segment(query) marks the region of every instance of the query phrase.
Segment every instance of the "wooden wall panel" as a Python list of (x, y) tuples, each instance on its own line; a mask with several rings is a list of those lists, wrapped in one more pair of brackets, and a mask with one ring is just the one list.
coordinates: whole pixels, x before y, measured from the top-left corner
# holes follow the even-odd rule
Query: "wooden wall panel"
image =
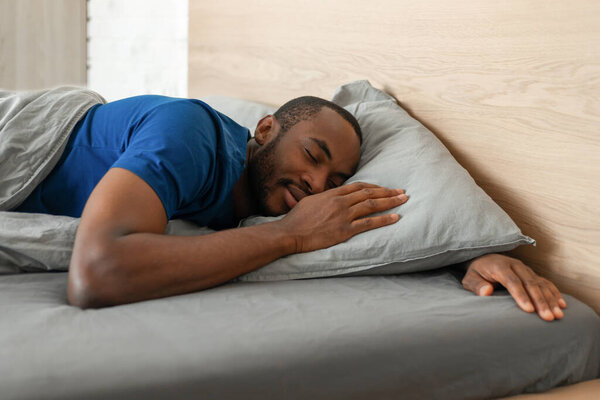
[(478, 182), (539, 245), (519, 248), (513, 253), (554, 282), (565, 292), (574, 294), (600, 312), (600, 2), (592, 0), (554, 1), (509, 0), (504, 2), (471, 0), (461, 2), (388, 0), (366, 2), (362, 0), (288, 2), (273, 0), (225, 0), (218, 2), (190, 0), (189, 97), (211, 94), (230, 95), (276, 105), (304, 93), (328, 98), (338, 84), (365, 78), (394, 95), (415, 117), (431, 129)]
[(44, 88), (65, 84), (86, 86), (86, 0), (0, 0), (0, 89), (20, 90)]

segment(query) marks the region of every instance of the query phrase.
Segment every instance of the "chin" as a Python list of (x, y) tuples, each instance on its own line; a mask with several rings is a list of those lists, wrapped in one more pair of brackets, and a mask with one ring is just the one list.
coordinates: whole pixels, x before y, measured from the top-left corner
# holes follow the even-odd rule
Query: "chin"
[(263, 208), (263, 214), (267, 216), (279, 216), (287, 213), (288, 211), (281, 208), (274, 208), (268, 206), (268, 205)]
[(282, 215), (287, 213), (287, 211), (279, 210), (273, 210), (266, 207), (265, 207), (261, 213), (262, 215), (267, 216), (272, 216), (274, 217)]

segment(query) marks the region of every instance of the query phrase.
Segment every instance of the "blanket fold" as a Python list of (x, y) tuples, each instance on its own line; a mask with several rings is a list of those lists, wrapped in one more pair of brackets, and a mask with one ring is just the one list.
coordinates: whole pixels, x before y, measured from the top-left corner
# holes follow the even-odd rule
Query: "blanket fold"
[(103, 97), (96, 93), (87, 89), (72, 87), (59, 87), (53, 89), (25, 92), (13, 92), (0, 90), (0, 178), (0, 211), (6, 211), (18, 207), (50, 172), (61, 157), (74, 126), (93, 105), (106, 103)]

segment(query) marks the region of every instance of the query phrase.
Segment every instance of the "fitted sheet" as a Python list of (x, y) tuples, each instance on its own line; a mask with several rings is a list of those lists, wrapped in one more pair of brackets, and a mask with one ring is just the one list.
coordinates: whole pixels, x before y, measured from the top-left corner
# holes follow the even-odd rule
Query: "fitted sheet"
[(420, 399), (425, 398), (456, 399), (496, 398), (600, 377), (600, 318), (586, 305), (565, 294), (568, 307), (562, 320), (549, 323), (519, 310), (507, 292), (499, 291), (492, 297), (478, 297), (460, 287), (460, 276), (452, 267), (432, 272), (391, 276), (345, 277), (273, 282), (231, 282), (201, 292), (97, 310), (81, 310), (66, 304), (67, 273), (33, 273), (0, 276), (0, 385), (3, 399), (158, 399), (162, 398), (243, 399)]

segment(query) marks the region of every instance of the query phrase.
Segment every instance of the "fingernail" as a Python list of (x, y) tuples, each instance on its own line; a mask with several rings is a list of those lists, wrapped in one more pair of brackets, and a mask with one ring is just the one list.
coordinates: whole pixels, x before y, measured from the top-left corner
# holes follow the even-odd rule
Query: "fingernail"
[(399, 193), (404, 193), (404, 190), (402, 189), (397, 189), (395, 190)]
[(408, 196), (404, 194), (401, 194), (397, 196), (398, 198), (404, 200), (404, 199), (408, 199)]
[(559, 299), (559, 305), (563, 307), (566, 307), (567, 305), (564, 299), (560, 298), (562, 299)]
[(564, 315), (562, 311), (559, 307), (555, 307), (553, 308), (555, 316), (560, 317), (562, 317)]

